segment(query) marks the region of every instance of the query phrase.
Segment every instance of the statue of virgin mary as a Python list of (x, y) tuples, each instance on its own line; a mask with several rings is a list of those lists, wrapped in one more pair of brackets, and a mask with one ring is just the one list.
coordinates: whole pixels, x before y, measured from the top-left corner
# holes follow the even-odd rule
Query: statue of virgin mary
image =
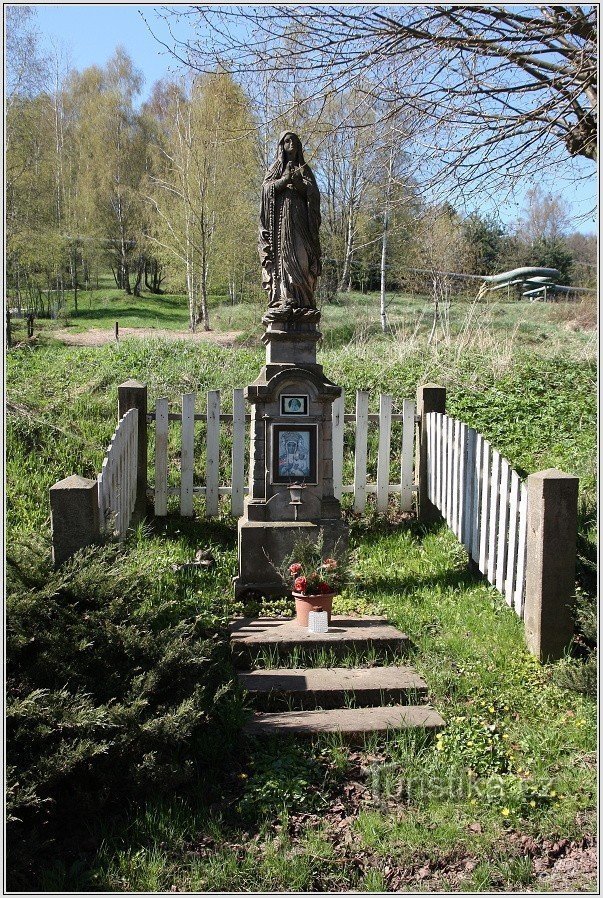
[(269, 296), (269, 313), (278, 311), (294, 313), (298, 310), (316, 310), (314, 294), (321, 271), (321, 253), (319, 240), (320, 214), (320, 196), (314, 175), (304, 159), (301, 141), (295, 133), (286, 130), (279, 138), (276, 161), (267, 172), (263, 182), (258, 245), (262, 267), (262, 283)]

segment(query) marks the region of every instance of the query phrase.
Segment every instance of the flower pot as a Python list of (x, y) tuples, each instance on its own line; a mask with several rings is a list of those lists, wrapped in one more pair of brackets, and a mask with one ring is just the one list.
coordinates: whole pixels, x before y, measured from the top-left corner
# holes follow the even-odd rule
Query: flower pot
[(328, 612), (328, 621), (330, 626), (333, 598), (336, 593), (331, 593), (311, 595), (303, 595), (300, 593), (292, 592), (296, 606), (296, 622), (298, 626), (308, 627), (308, 616), (310, 611), (319, 610)]

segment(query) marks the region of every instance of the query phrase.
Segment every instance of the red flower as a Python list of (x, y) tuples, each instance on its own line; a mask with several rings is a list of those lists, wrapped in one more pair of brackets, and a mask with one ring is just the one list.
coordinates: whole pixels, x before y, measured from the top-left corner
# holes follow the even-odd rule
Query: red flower
[(302, 576), (295, 579), (294, 584), (294, 590), (297, 592), (304, 593), (307, 585), (307, 578)]
[(321, 581), (318, 585), (318, 590), (320, 594), (326, 594), (331, 592), (332, 590), (329, 584), (324, 581)]
[(338, 565), (336, 560), (332, 558), (328, 558), (324, 560), (322, 567), (326, 570), (332, 570), (336, 569)]
[(294, 563), (290, 566), (289, 570), (292, 575), (294, 575), (299, 574), (299, 573), (302, 569), (302, 565), (299, 563)]

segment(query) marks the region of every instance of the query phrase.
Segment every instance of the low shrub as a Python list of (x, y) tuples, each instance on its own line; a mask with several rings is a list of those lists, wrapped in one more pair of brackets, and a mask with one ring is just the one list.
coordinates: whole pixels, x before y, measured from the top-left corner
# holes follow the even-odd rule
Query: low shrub
[(177, 602), (153, 601), (155, 576), (131, 563), (126, 549), (110, 545), (82, 551), (57, 573), (49, 567), (47, 546), (28, 545), (10, 551), (7, 568), (7, 749), (9, 837), (12, 858), (23, 877), (28, 868), (23, 855), (32, 857), (37, 833), (51, 834), (58, 822), (62, 834), (103, 807), (116, 808), (140, 796), (170, 794), (179, 788), (215, 778), (223, 762), (227, 762), (232, 738), (241, 721), (241, 707), (226, 654), (227, 643), (206, 630), (200, 617), (178, 615)]

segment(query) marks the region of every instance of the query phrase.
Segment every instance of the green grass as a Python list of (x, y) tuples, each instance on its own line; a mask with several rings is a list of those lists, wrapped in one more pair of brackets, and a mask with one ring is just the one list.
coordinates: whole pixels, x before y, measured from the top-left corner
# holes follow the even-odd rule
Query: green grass
[[(352, 534), (360, 559), (361, 583), (357, 591), (365, 608), (373, 596), (392, 622), (403, 627), (416, 645), (410, 661), (429, 684), (431, 699), (448, 723), (437, 740), (410, 733), (368, 739), (358, 748), (344, 746), (336, 737), (322, 737), (309, 744), (284, 739), (240, 744), (240, 762), (218, 786), (224, 800), (209, 808), (202, 795), (127, 808), (120, 820), (98, 824), (99, 849), (85, 867), (46, 871), (55, 888), (83, 888), (87, 882), (106, 890), (143, 891), (171, 889), (249, 891), (377, 888), (385, 867), (408, 870), (451, 863), (460, 857), (475, 858), (478, 863), (463, 883), (463, 890), (511, 889), (531, 882), (530, 867), (509, 838), (516, 832), (537, 838), (578, 838), (595, 828), (596, 777), (592, 762), (596, 746), (596, 709), (593, 701), (555, 686), (553, 665), (541, 666), (525, 651), (520, 622), (490, 587), (467, 573), (462, 552), (446, 528), (406, 529), (392, 525), (367, 532), (360, 527)], [(189, 600), (206, 619), (224, 619), (230, 610), (223, 589), (235, 559), (234, 543), (223, 548), (216, 572), (191, 578)], [(345, 788), (350, 778), (364, 782), (370, 789), (361, 806), (348, 806)], [(339, 841), (341, 819), (355, 849), (369, 860), (362, 874)], [(382, 562), (385, 556), (403, 573), (399, 586), (384, 583)], [(135, 550), (165, 559), (160, 533)], [(289, 825), (302, 814), (311, 820), (293, 837)], [(339, 805), (345, 808), (341, 818), (331, 810)], [(169, 580), (166, 562), (162, 576)]]
[[(384, 614), (410, 636), (414, 646), (410, 661), (428, 683), (431, 700), (448, 723), (439, 739), (403, 733), (349, 748), (336, 737), (323, 737), (312, 743), (243, 741), (236, 751), (237, 762), (172, 798), (128, 799), (120, 809), (61, 835), (37, 859), (34, 879), (20, 886), (45, 890), (188, 891), (376, 891), (392, 889), (478, 891), (535, 888), (531, 865), (522, 855), (514, 834), (543, 838), (579, 838), (594, 831), (596, 799), (596, 708), (590, 698), (557, 685), (564, 662), (541, 666), (525, 651), (521, 622), (486, 582), (468, 572), (462, 549), (445, 526), (425, 528), (412, 524), (377, 516), (371, 504), (362, 519), (348, 511), (357, 561), (357, 583), (336, 599), (335, 611)], [(350, 412), (355, 389), (371, 390), (371, 410), (377, 410), (379, 392), (391, 392), (397, 410), (420, 382), (435, 381), (447, 386), (449, 411), (480, 430), (522, 473), (554, 466), (581, 477), (578, 581), (586, 594), (594, 595), (596, 495), (595, 473), (596, 367), (588, 334), (572, 333), (554, 318), (560, 307), (519, 304), (503, 308), (469, 332), (469, 303), (459, 309), (454, 338), (426, 347), (427, 318), (415, 327), (425, 300), (400, 297), (392, 307), (399, 320), (394, 334), (385, 338), (376, 331), (375, 297), (352, 296), (325, 310), (322, 360), (327, 374), (345, 388)], [(7, 358), (7, 516), (9, 553), (35, 539), (49, 552), (48, 487), (70, 473), (95, 476), (116, 423), (117, 385), (131, 376), (148, 383), (151, 410), (157, 398), (168, 395), (175, 411), (181, 392), (222, 389), (224, 410), (229, 410), (229, 390), (254, 380), (262, 363), (262, 346), (175, 345), (155, 339), (94, 348), (68, 348), (53, 342), (50, 332), (39, 344), (12, 349)], [(140, 597), (140, 614), (157, 609), (160, 620), (197, 619), (200, 626), (216, 634), (235, 611), (260, 612), (233, 603), (230, 581), (236, 566), (236, 529), (223, 504), (220, 519), (183, 521), (176, 513), (131, 536), (123, 550), (129, 570), (143, 569), (153, 588)], [(216, 326), (257, 333), (259, 313), (252, 304), (241, 306), (240, 328), (233, 328), (230, 308), (217, 309)], [(217, 564), (207, 572), (176, 571), (172, 566), (192, 559), (198, 547), (211, 547)], [(180, 308), (168, 298), (162, 327), (183, 328)], [(177, 428), (170, 436), (171, 478), (178, 478)], [(368, 788), (361, 802), (349, 802), (348, 783), (361, 782)], [(198, 432), (196, 477), (203, 477), (203, 427)], [(101, 326), (104, 317), (86, 318), (84, 301), (76, 326)], [(112, 327), (114, 310), (106, 288), (105, 326)], [(369, 470), (376, 465), (376, 434), (369, 441)], [(338, 664), (370, 663), (375, 658), (351, 656)], [(230, 475), (227, 451), (221, 462), (222, 483)], [(430, 871), (424, 880), (414, 876), (421, 866)], [(346, 458), (346, 479), (351, 475), (351, 449)], [(164, 300), (144, 297), (155, 309)], [(532, 342), (537, 330), (550, 336)], [(152, 309), (140, 317), (149, 326)]]

